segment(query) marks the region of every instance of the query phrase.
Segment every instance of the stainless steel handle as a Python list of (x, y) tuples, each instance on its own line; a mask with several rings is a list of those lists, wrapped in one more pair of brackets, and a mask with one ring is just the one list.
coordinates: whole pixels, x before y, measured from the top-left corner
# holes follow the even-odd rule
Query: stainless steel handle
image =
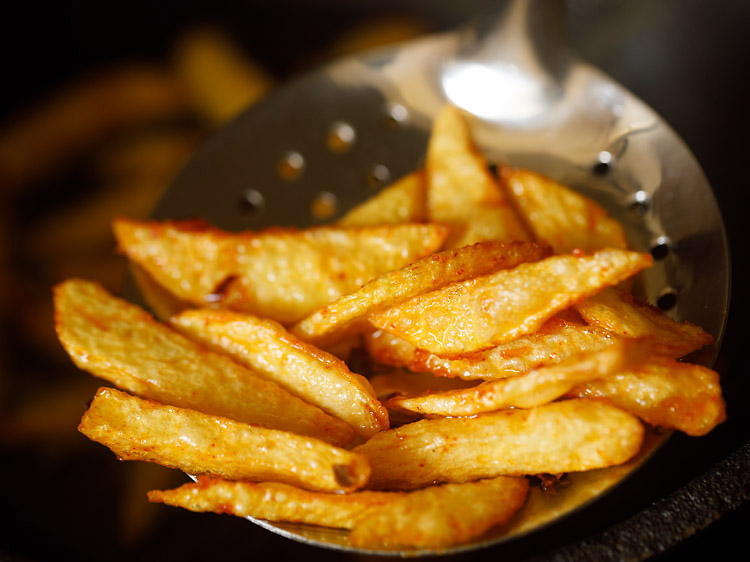
[(512, 0), (503, 4), (495, 16), (476, 22), (464, 31), (455, 57), (446, 63), (442, 75), (442, 85), (447, 97), (455, 104), (483, 118), (493, 120), (527, 120), (546, 111), (561, 98), (563, 89), (561, 85), (566, 75), (571, 58), (564, 38), (565, 0)]

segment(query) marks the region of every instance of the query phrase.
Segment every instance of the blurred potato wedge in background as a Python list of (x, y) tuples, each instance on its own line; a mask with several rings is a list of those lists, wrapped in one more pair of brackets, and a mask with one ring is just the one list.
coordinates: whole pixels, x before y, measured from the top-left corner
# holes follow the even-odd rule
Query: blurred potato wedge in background
[(187, 98), (185, 91), (169, 72), (160, 65), (146, 62), (131, 62), (107, 69), (69, 84), (49, 98), (28, 108), (0, 131), (0, 174), (3, 179), (3, 186), (11, 192), (22, 190), (59, 172), (83, 151), (101, 145), (103, 140), (118, 132), (135, 129), (157, 119), (165, 120), (179, 116), (185, 111)]
[(718, 373), (704, 366), (680, 362), (667, 357), (652, 357), (649, 361), (615, 375), (579, 385), (573, 388), (567, 395), (583, 398), (604, 400), (637, 416), (649, 424), (679, 430), (691, 436), (705, 435), (726, 419), (725, 407)]
[(316, 309), (357, 288), (378, 275), (404, 266), (439, 249), (448, 233), (444, 225), (412, 223), (360, 228), (318, 227), (301, 230), (292, 228), (274, 228), (256, 232), (230, 233), (197, 221), (137, 221), (121, 218), (114, 221), (113, 228), (121, 251), (138, 264), (158, 283), (180, 298), (197, 306), (217, 305), (270, 318), (287, 325), (298, 321)]
[(535, 332), (478, 352), (474, 352), (455, 358), (446, 358), (417, 348), (408, 342), (383, 330), (377, 330), (369, 333), (362, 339), (370, 355), (383, 364), (399, 367), (405, 367), (414, 372), (427, 371), (443, 377), (457, 377), (468, 380), (490, 380), (507, 378), (546, 365), (558, 363), (580, 353), (597, 351), (611, 345), (617, 336), (610, 331), (567, 320), (558, 315), (547, 321)]
[(215, 350), (225, 352), (237, 362), (246, 366), (259, 375), (279, 384), (293, 394), (351, 425), (360, 436), (366, 439), (377, 432), (388, 428), (388, 413), (376, 397), (371, 385), (363, 376), (351, 372), (343, 361), (297, 339), (276, 322), (250, 315), (226, 310), (200, 309), (184, 311), (170, 319), (170, 325), (187, 336)]
[(572, 399), (553, 403), (527, 410), (509, 410), (465, 417), (425, 419), (379, 433), (363, 444), (352, 449), (369, 457), (372, 471), (367, 487), (373, 489), (413, 489), (440, 482), (464, 482), (503, 475), (529, 475), (545, 473), (555, 474), (595, 469), (624, 463), (639, 451), (645, 430), (637, 418), (609, 404), (587, 400)]
[(454, 248), (485, 240), (497, 240), (507, 242), (531, 239), (489, 168), (484, 157), (477, 149), (473, 142), (468, 121), (460, 109), (452, 105), (445, 105), (434, 118), (426, 155), (427, 202), (430, 220), (451, 224), (452, 230), (445, 247)]
[(178, 79), (184, 85), (190, 104), (214, 126), (220, 126), (263, 97), (274, 86), (274, 79), (259, 63), (247, 56), (225, 31), (215, 27), (205, 26), (191, 29), (179, 37), (172, 49), (172, 60)]
[(624, 227), (596, 202), (570, 188), (540, 174), (524, 169), (500, 166), (498, 174), (515, 206), (533, 234), (534, 239), (550, 245), (558, 255), (578, 250), (590, 253), (605, 248), (628, 249)]
[(667, 316), (660, 310), (643, 301), (639, 301), (630, 294), (613, 287), (592, 296), (574, 306), (588, 324), (601, 327), (619, 335), (630, 337), (649, 337), (653, 339), (656, 353), (677, 359), (713, 343), (713, 337), (701, 328), (687, 322), (678, 322)]
[(652, 265), (654, 259), (648, 254), (607, 248), (591, 255), (575, 255), (569, 254), (549, 257), (534, 263), (523, 263), (514, 268), (452, 284), (410, 299), (369, 317), (373, 325), (408, 341), (420, 349), (450, 357), (484, 349), (534, 332), (548, 319), (576, 302), (609, 286), (617, 284)]
[(180, 507), (196, 512), (209, 512), (230, 514), (240, 517), (251, 517), (269, 521), (299, 523), (335, 528), (350, 529), (365, 515), (406, 495), (406, 492), (383, 492), (363, 490), (344, 494), (315, 492), (277, 482), (239, 482), (201, 476), (195, 483), (189, 483), (172, 490), (155, 490), (148, 493), (149, 501)]
[(548, 403), (564, 395), (577, 385), (609, 376), (641, 364), (651, 349), (648, 341), (620, 338), (606, 348), (598, 351), (582, 353), (562, 362), (503, 379), (486, 382), (468, 389), (439, 392), (417, 396), (395, 396), (387, 401), (387, 407), (431, 415), (448, 416), (471, 416), (479, 413), (512, 408), (531, 408)]
[(506, 244), (498, 242), (483, 242), (459, 248), (432, 254), (402, 268), (385, 273), (370, 281), (360, 288), (315, 311), (293, 327), (291, 331), (306, 341), (315, 343), (326, 342), (352, 330), (361, 331), (367, 326), (366, 317), (374, 312), (397, 304), (407, 299), (439, 288), (452, 283), (491, 273), (503, 269), (511, 269), (522, 263), (536, 261), (550, 254), (546, 247), (535, 243), (518, 242)]
[(423, 170), (417, 170), (406, 175), (380, 191), (376, 194), (350, 210), (337, 222), (338, 225), (352, 227), (375, 226), (413, 222), (424, 222), (428, 220), (425, 179)]
[(148, 461), (196, 475), (207, 474), (235, 480), (276, 481), (318, 491), (352, 491), (365, 485), (370, 473), (367, 458), (318, 440), (288, 432), (250, 425), (188, 409), (167, 406), (151, 400), (138, 398), (114, 389), (101, 388), (82, 418), (78, 429), (89, 438), (106, 446), (116, 454), (119, 459)]
[(338, 445), (348, 443), (354, 438), (354, 431), (350, 426), (293, 395), (274, 382), (266, 380), (228, 358), (204, 348), (156, 320), (140, 307), (111, 295), (96, 283), (73, 279), (55, 287), (55, 317), (57, 334), (63, 346), (78, 367), (127, 391), (165, 404), (193, 409), (247, 423), (291, 431), (318, 438)]
[(403, 548), (436, 550), (464, 543), (480, 536), (493, 526), (506, 523), (522, 506), (527, 496), (529, 485), (526, 478), (498, 477), (459, 484), (445, 484), (414, 491), (367, 514), (355, 524), (350, 535), (351, 544), (361, 548), (395, 549)]

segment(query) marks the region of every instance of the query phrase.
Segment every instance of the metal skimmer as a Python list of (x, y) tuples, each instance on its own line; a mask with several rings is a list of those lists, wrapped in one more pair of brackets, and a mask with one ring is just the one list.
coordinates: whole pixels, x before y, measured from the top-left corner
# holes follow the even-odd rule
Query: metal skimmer
[[(240, 116), (207, 142), (172, 184), (153, 214), (156, 219), (200, 216), (228, 230), (256, 229), (274, 225), (305, 226), (329, 222), (383, 186), (421, 165), (433, 115), (448, 100), (474, 115), (473, 129), (477, 143), (491, 161), (527, 167), (551, 176), (595, 198), (625, 224), (633, 249), (652, 252), (656, 265), (642, 277), (641, 293), (676, 319), (697, 323), (713, 335), (718, 344), (701, 352), (694, 360), (710, 366), (715, 358), (726, 321), (729, 293), (729, 257), (724, 227), (711, 187), (689, 149), (657, 114), (620, 85), (564, 48), (560, 30), (563, 17), (563, 3), (518, 0), (500, 4), (497, 17), (467, 28), (340, 60), (290, 83)], [(532, 515), (520, 517), (512, 527), (447, 552), (452, 553), (498, 544), (536, 529), (591, 502), (641, 464), (664, 438), (652, 436), (641, 457), (623, 467), (574, 476), (572, 484)], [(307, 543), (350, 551), (346, 532), (255, 521), (270, 530)]]

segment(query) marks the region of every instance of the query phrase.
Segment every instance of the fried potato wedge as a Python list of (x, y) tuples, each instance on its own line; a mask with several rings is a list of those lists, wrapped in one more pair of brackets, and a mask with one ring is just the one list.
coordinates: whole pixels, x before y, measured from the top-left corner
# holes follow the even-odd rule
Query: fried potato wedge
[(550, 255), (549, 248), (535, 243), (520, 242), (514, 243), (483, 242), (433, 254), (400, 269), (388, 272), (375, 278), (360, 288), (315, 311), (290, 330), (301, 339), (318, 344), (325, 343), (353, 330), (362, 331), (367, 325), (366, 316), (376, 311), (449, 284), (504, 269), (511, 269), (522, 263), (536, 261)]
[(701, 328), (688, 322), (678, 322), (665, 315), (657, 308), (638, 300), (630, 294), (612, 287), (580, 302), (575, 307), (588, 324), (604, 328), (614, 333), (630, 337), (651, 337), (655, 342), (654, 352), (673, 358), (679, 358), (713, 343), (713, 337)]
[(574, 322), (555, 316), (544, 323), (540, 329), (533, 333), (498, 345), (486, 350), (472, 353), (453, 359), (443, 357), (418, 349), (408, 342), (382, 330), (377, 330), (367, 334), (362, 340), (370, 355), (378, 362), (395, 367), (404, 367), (416, 373), (429, 372), (441, 377), (457, 377), (467, 380), (497, 380), (517, 375), (545, 365), (551, 365), (565, 360), (580, 353), (597, 351), (611, 345), (616, 336), (607, 330)]
[(374, 510), (406, 496), (406, 492), (380, 492), (367, 490), (341, 494), (314, 492), (281, 483), (269, 482), (239, 482), (201, 476), (196, 483), (189, 483), (172, 490), (155, 490), (148, 493), (149, 501), (179, 507), (196, 512), (209, 512), (234, 515), (240, 517), (251, 517), (270, 521), (300, 523), (336, 528), (350, 529), (362, 518)]
[(529, 488), (528, 479), (516, 477), (498, 477), (459, 484), (445, 484), (414, 491), (397, 500), (371, 511), (356, 523), (350, 534), (350, 542), (354, 547), (386, 549), (440, 549), (464, 543), (480, 536), (490, 528), (506, 523), (524, 504)]
[(650, 352), (650, 346), (647, 340), (620, 338), (603, 350), (580, 354), (562, 362), (508, 378), (483, 383), (468, 389), (438, 392), (416, 396), (394, 396), (385, 403), (388, 408), (410, 411), (422, 414), (445, 416), (467, 416), (510, 408), (531, 408), (548, 403), (564, 395), (577, 385), (608, 376), (641, 364)]
[(576, 397), (606, 400), (652, 425), (676, 429), (692, 436), (705, 435), (727, 418), (718, 373), (708, 368), (699, 365), (680, 362), (667, 357), (653, 357), (646, 363), (634, 368), (603, 379), (593, 381), (574, 387), (568, 394)]
[(352, 427), (290, 393), (276, 383), (266, 380), (222, 354), (212, 352), (157, 321), (140, 307), (111, 295), (95, 282), (71, 279), (55, 287), (54, 296), (56, 329), (60, 342), (78, 367), (119, 387), (140, 396), (170, 405), (193, 409), (247, 423), (285, 430), (318, 438), (339, 445), (350, 443), (355, 437)]
[(219, 28), (202, 27), (192, 29), (181, 35), (175, 43), (172, 53), (173, 68), (178, 79), (185, 89), (194, 111), (208, 121), (212, 127), (217, 127), (238, 115), (245, 109), (263, 97), (274, 86), (274, 79), (262, 66), (259, 62), (247, 56), (247, 52), (240, 47), (227, 33)]
[(623, 226), (595, 201), (543, 175), (523, 169), (501, 166), (499, 170), (499, 176), (506, 189), (507, 194), (515, 203), (517, 209), (531, 230), (535, 239), (550, 245), (557, 254), (568, 253), (576, 249), (589, 253), (605, 248), (627, 249), (627, 240)]
[(268, 317), (288, 325), (300, 320), (313, 311), (358, 288), (367, 281), (387, 271), (400, 268), (438, 249), (449, 232), (445, 225), (412, 223), (360, 228), (320, 227), (303, 230), (275, 228), (257, 232), (230, 233), (196, 221), (169, 222), (141, 221), (120, 218), (114, 221), (113, 227), (120, 251), (137, 263), (159, 284), (171, 291), (179, 298), (198, 306), (214, 305)]
[(618, 283), (651, 266), (653, 261), (649, 254), (607, 248), (591, 255), (575, 255), (569, 254), (549, 257), (537, 262), (521, 264), (514, 268), (452, 284), (412, 298), (385, 310), (370, 315), (369, 319), (375, 327), (388, 331), (421, 349), (444, 356), (451, 357), (485, 349), (534, 332), (547, 320), (570, 305), (607, 287)]
[(370, 471), (367, 458), (316, 439), (287, 432), (250, 425), (188, 409), (169, 406), (150, 400), (142, 399), (114, 389), (100, 388), (81, 421), (78, 429), (90, 439), (109, 447), (121, 460), (138, 460), (152, 462), (192, 474), (206, 474), (234, 480), (277, 481), (317, 491), (352, 491), (366, 485)]
[(346, 213), (336, 224), (342, 226), (353, 227), (374, 226), (412, 222), (424, 222), (428, 220), (425, 179), (423, 170), (417, 170), (401, 178)]
[(237, 362), (248, 367), (258, 374), (276, 382), (293, 394), (351, 425), (361, 437), (365, 439), (389, 426), (387, 411), (375, 397), (375, 393), (367, 379), (350, 371), (346, 364), (339, 359), (299, 340), (290, 334), (277, 322), (234, 311), (213, 309), (187, 310), (169, 320), (172, 326), (189, 337), (215, 350), (225, 352)]
[(367, 487), (373, 489), (412, 489), (440, 482), (463, 482), (502, 475), (512, 476), (582, 471), (624, 463), (639, 451), (645, 430), (637, 418), (611, 405), (596, 401), (572, 399), (549, 404), (528, 410), (516, 409), (464, 417), (425, 419), (379, 433), (353, 451), (367, 455), (372, 471)]
[(378, 397), (382, 400), (398, 395), (403, 396), (417, 396), (437, 392), (467, 389), (475, 387), (481, 381), (468, 381), (457, 378), (440, 377), (428, 372), (416, 373), (400, 370), (395, 370), (387, 373), (382, 373), (372, 376), (370, 381)]
[(190, 304), (179, 299), (173, 294), (155, 282), (139, 265), (134, 262), (129, 262), (130, 270), (134, 281), (146, 306), (158, 320), (164, 321), (183, 310), (191, 308)]
[(434, 119), (426, 156), (427, 203), (430, 220), (451, 224), (452, 230), (445, 247), (454, 248), (484, 240), (497, 240), (507, 242), (531, 239), (497, 181), (490, 171), (484, 158), (474, 145), (469, 125), (463, 113), (456, 106), (445, 105)]

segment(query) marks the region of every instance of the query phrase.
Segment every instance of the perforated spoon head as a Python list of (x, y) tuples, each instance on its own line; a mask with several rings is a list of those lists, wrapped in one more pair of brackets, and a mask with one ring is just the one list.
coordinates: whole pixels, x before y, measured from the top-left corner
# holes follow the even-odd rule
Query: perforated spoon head
[[(724, 225), (713, 193), (699, 164), (677, 134), (652, 110), (614, 80), (574, 56), (559, 44), (560, 6), (523, 0), (504, 4), (497, 17), (485, 25), (427, 37), (396, 46), (340, 60), (285, 85), (247, 111), (208, 140), (172, 184), (152, 215), (158, 219), (199, 217), (228, 230), (256, 229), (278, 225), (306, 226), (330, 222), (383, 186), (421, 166), (433, 116), (449, 101), (473, 116), (472, 129), (476, 142), (490, 162), (526, 167), (550, 176), (594, 198), (625, 225), (632, 248), (653, 254), (656, 265), (643, 275), (641, 292), (675, 319), (695, 323), (713, 335), (716, 342), (693, 359), (705, 365), (712, 365), (723, 335), (729, 299), (730, 266)], [(638, 459), (625, 466), (577, 476), (569, 491), (547, 500), (547, 508), (479, 540), (440, 553), (454, 553), (496, 544), (529, 532), (582, 507), (619, 482), (653, 452), (662, 439), (653, 436)], [(344, 531), (255, 521), (262, 526), (293, 539), (325, 547), (362, 552), (350, 547)]]

